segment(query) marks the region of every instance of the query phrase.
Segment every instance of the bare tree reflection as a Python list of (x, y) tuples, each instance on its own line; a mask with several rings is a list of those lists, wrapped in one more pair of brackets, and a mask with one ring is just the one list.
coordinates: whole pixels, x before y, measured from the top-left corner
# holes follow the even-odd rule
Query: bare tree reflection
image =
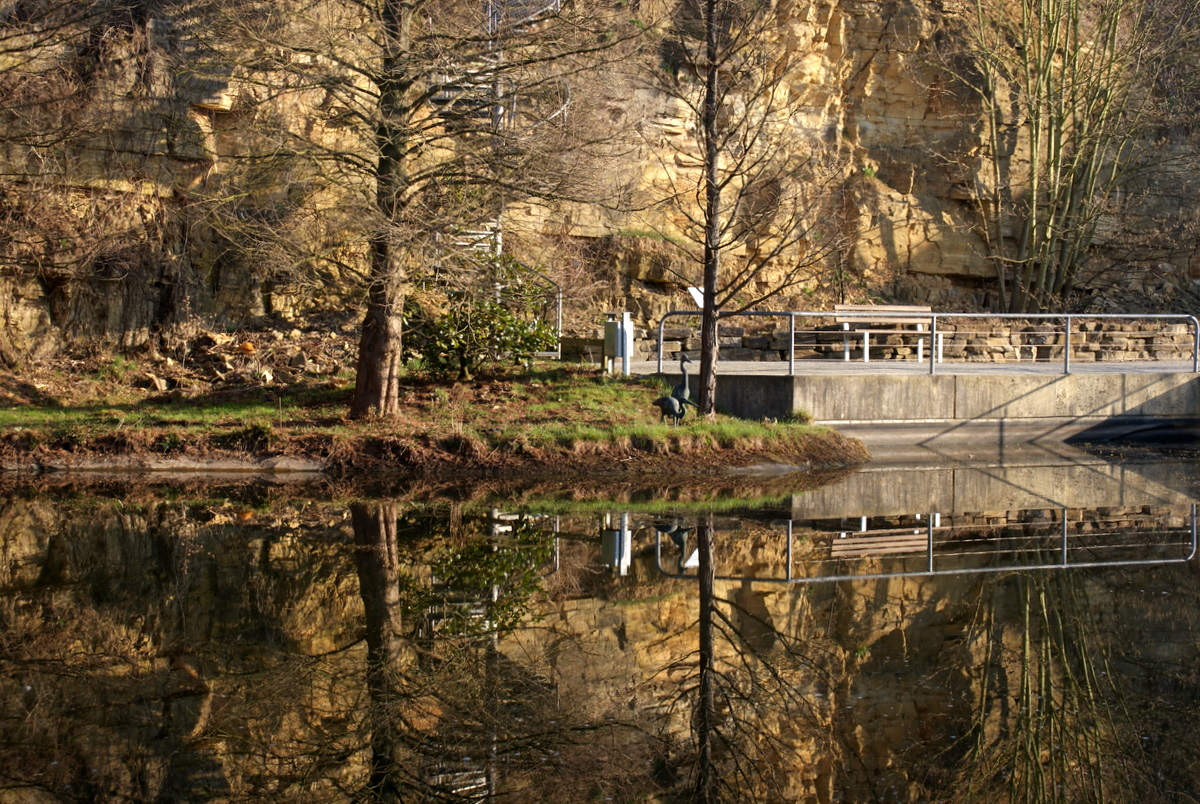
[[(563, 704), (552, 680), (506, 654), (503, 639), (530, 617), (531, 596), (538, 593), (552, 535), (536, 531), (517, 521), (498, 537), (484, 518), (407, 516), (393, 503), (355, 504), (352, 519), (367, 632), (369, 712), (363, 722), (370, 731), (371, 769), (362, 798), (375, 801), (482, 801), (514, 796), (562, 801), (591, 800), (608, 776), (628, 770), (628, 762), (607, 762), (612, 753), (654, 741), (634, 727), (614, 722), (591, 722), (580, 717), (570, 698)], [(629, 761), (641, 761), (631, 749)]]
[[(1160, 705), (1136, 694), (1128, 674), (1114, 667), (1113, 656), (1144, 647), (1117, 644), (1095, 619), (1106, 603), (1093, 599), (1089, 573), (1035, 571), (985, 583), (962, 649), (968, 654), (963, 660), (979, 667), (965, 735), (938, 758), (955, 800), (1003, 799), (1015, 802), (1175, 801), (1180, 800), (1161, 746), (1147, 736), (1168, 727)], [(1027, 538), (1037, 534), (1041, 525), (1026, 525), (1023, 532)], [(1046, 541), (1053, 546), (1058, 525), (1049, 526)], [(1159, 709), (1152, 720), (1146, 712)]]
[(400, 694), (403, 675), (412, 658), (412, 652), (404, 638), (400, 594), (396, 504), (386, 502), (369, 506), (362, 503), (351, 505), (356, 550), (355, 555), (366, 628), (367, 658), (366, 678), (370, 704), (367, 719), (371, 755), (367, 791), (378, 801), (393, 801), (402, 799), (401, 758), (398, 754), (402, 736), (398, 721), (392, 714)]
[(715, 583), (715, 569), (713, 551), (713, 527), (711, 514), (697, 529), (697, 547), (699, 554), (699, 690), (696, 721), (697, 745), (697, 768), (695, 790), (696, 800), (704, 804), (714, 801), (716, 782), (714, 776), (712, 742), (716, 732), (715, 715), (715, 691), (716, 675), (714, 637)]
[(693, 800), (704, 803), (785, 800), (798, 796), (798, 772), (819, 746), (826, 755), (831, 741), (830, 713), (809, 693), (831, 687), (832, 679), (822, 648), (775, 627), (761, 601), (746, 589), (739, 589), (732, 599), (717, 595), (713, 516), (709, 514), (697, 525), (698, 575), (698, 641), (693, 722), (696, 749)]

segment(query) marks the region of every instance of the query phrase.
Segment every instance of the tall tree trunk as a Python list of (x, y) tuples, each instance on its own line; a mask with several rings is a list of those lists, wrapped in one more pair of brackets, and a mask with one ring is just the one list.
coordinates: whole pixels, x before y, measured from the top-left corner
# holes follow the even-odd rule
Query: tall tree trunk
[(399, 371), (401, 367), (405, 268), (391, 232), (403, 210), (410, 182), (406, 167), (408, 141), (406, 96), (413, 83), (408, 56), (413, 16), (421, 3), (410, 0), (386, 0), (382, 7), (382, 24), (385, 52), (379, 81), (378, 120), (375, 137), (378, 153), (375, 172), (378, 227), (371, 241), (371, 260), (368, 296), (358, 355), (356, 385), (350, 411), (352, 418), (387, 417), (398, 412)]
[(705, 173), (704, 247), (703, 252), (703, 302), (701, 328), (701, 358), (698, 401), (700, 415), (710, 415), (715, 412), (716, 370), (718, 355), (718, 312), (716, 304), (716, 291), (720, 267), (721, 211), (721, 191), (718, 172), (720, 153), (718, 118), (720, 105), (719, 64), (719, 28), (717, 16), (718, 0), (705, 0), (704, 13), (706, 40), (705, 92), (701, 125), (703, 129)]
[(402, 329), (404, 297), (404, 271), (395, 256), (395, 246), (385, 242), (374, 242), (372, 246), (372, 277), (360, 339), (356, 371), (356, 384), (350, 411), (351, 418), (360, 419), (393, 416), (399, 410), (399, 380), (402, 363)]

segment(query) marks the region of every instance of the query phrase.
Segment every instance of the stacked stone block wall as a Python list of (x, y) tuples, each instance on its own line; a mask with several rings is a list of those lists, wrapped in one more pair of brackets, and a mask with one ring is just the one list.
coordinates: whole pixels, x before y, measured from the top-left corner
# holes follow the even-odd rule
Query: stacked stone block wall
[[(1062, 362), (1065, 340), (1062, 321), (1021, 321), (1009, 319), (949, 319), (938, 327), (945, 362)], [(1187, 324), (1172, 322), (1107, 320), (1082, 320), (1073, 322), (1070, 340), (1072, 362), (1105, 362), (1192, 359), (1193, 335)], [(783, 361), (788, 359), (789, 330), (751, 331), (745, 326), (723, 325), (719, 329), (720, 360), (730, 361)], [(796, 332), (795, 359), (840, 359), (862, 360), (862, 333), (830, 325)], [(922, 338), (925, 355), (929, 353), (929, 333), (883, 327), (871, 330), (871, 360), (917, 360), (918, 340)], [(700, 352), (700, 329), (686, 326), (668, 326), (663, 329), (663, 359), (676, 360), (684, 352), (697, 359)], [(634, 361), (656, 359), (658, 333), (656, 329), (636, 332)]]

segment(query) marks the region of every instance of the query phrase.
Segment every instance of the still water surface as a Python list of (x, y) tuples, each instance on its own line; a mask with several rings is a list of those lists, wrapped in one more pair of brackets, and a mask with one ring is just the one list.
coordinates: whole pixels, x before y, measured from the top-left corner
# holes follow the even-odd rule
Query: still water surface
[(961, 457), (927, 466), (882, 462), (814, 490), (774, 478), (765, 497), (733, 497), (695, 489), (626, 490), (608, 500), (577, 492), (498, 499), (469, 488), (449, 496), (338, 490), (321, 482), (272, 486), (255, 481), (146, 487), (122, 482), (12, 488), (0, 502), (0, 801), (812, 801), (1195, 801), (1199, 795), (1200, 580), (1194, 559), (1200, 464), (1174, 456), (1103, 457), (1061, 448), (1007, 456), (1004, 462)]

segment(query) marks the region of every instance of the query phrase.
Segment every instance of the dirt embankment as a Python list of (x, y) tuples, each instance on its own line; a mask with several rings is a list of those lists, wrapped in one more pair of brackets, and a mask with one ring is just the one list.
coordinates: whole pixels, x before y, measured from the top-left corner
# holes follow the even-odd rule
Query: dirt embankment
[(677, 428), (662, 426), (651, 400), (663, 391), (651, 380), (605, 378), (593, 368), (556, 364), (531, 371), (513, 371), (466, 383), (451, 383), (416, 375), (405, 381), (400, 411), (385, 422), (353, 422), (345, 417), (351, 384), (343, 369), (355, 344), (347, 338), (299, 335), (281, 338), (273, 334), (210, 336), (200, 338), (185, 362), (152, 355), (137, 363), (110, 355), (65, 359), (14, 373), (0, 373), (0, 408), (8, 418), (0, 438), (0, 468), (11, 474), (90, 473), (264, 473), (279, 477), (319, 473), (329, 478), (424, 478), (438, 482), (553, 483), (606, 482), (671, 483), (728, 477), (735, 471), (758, 477), (793, 471), (826, 471), (859, 464), (869, 458), (862, 445), (835, 432), (772, 422), (734, 434), (695, 420)]
[(861, 443), (830, 431), (768, 443), (749, 442), (723, 447), (684, 436), (658, 442), (637, 444), (627, 439), (610, 442), (582, 442), (562, 447), (492, 446), (476, 439), (457, 437), (434, 439), (426, 436), (337, 439), (313, 435), (277, 438), (262, 447), (224, 448), (217, 439), (194, 439), (166, 454), (156, 448), (164, 436), (143, 430), (135, 434), (117, 434), (82, 440), (33, 443), (27, 433), (8, 433), (0, 437), (0, 468), (9, 473), (155, 473), (178, 474), (265, 473), (279, 476), (318, 473), (343, 480), (404, 477), (446, 482), (473, 480), (480, 482), (576, 483), (585, 478), (594, 482), (670, 483), (735, 476), (754, 478), (800, 471), (823, 472), (859, 465), (869, 457)]

